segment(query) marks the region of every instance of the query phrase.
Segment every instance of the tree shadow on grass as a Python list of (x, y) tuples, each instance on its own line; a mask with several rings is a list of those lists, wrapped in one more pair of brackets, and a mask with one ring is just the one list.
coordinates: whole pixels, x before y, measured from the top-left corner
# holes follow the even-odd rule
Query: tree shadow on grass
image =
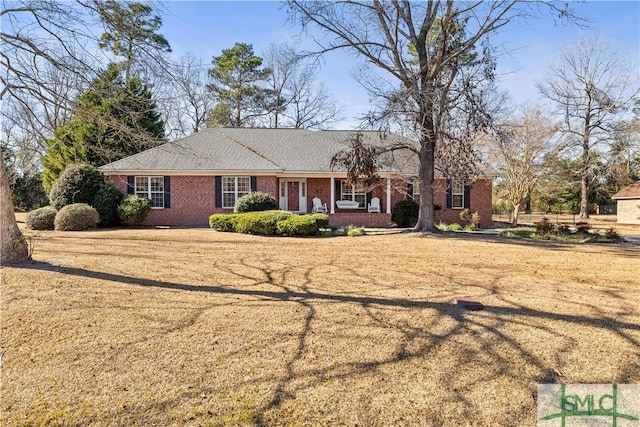
[[(239, 278), (251, 280), (254, 285), (265, 284), (273, 288), (268, 289), (252, 286), (212, 286), (154, 280), (47, 263), (32, 262), (16, 265), (17, 268), (45, 270), (67, 275), (114, 282), (133, 286), (254, 298), (264, 301), (295, 303), (306, 312), (296, 332), (296, 346), (286, 358), (283, 370), (275, 382), (270, 398), (255, 411), (254, 421), (256, 425), (269, 425), (269, 412), (282, 406), (285, 401), (295, 398), (297, 392), (312, 386), (312, 382), (303, 379), (321, 378), (335, 380), (344, 379), (378, 370), (382, 367), (429, 356), (441, 343), (452, 340), (462, 334), (475, 333), (481, 351), (495, 359), (497, 367), (508, 370), (511, 363), (500, 349), (509, 348), (538, 372), (537, 378), (528, 378), (539, 383), (558, 382), (561, 378), (557, 370), (531, 351), (515, 338), (504, 332), (503, 327), (507, 324), (539, 329), (550, 335), (558, 335), (558, 331), (535, 323), (536, 320), (549, 320), (570, 325), (604, 328), (636, 348), (640, 348), (640, 341), (635, 337), (640, 325), (603, 315), (578, 315), (532, 309), (506, 302), (511, 306), (485, 305), (481, 315), (464, 311), (454, 305), (452, 301), (445, 302), (326, 292), (310, 289), (312, 284), (311, 269), (306, 269), (304, 279), (287, 278), (291, 267), (270, 269), (265, 266), (245, 265), (254, 269), (256, 273), (235, 273)], [(312, 324), (316, 321), (319, 305), (327, 302), (357, 305), (375, 325), (396, 332), (400, 338), (393, 353), (383, 358), (363, 360), (353, 359), (334, 366), (314, 367), (302, 367), (297, 365), (305, 356)], [(395, 320), (383, 314), (384, 308), (398, 310), (433, 310), (435, 315), (431, 321), (417, 326)], [(637, 367), (629, 366), (621, 375), (621, 379), (629, 380), (638, 375)], [(566, 346), (570, 346), (575, 338), (569, 332), (560, 334)], [(445, 330), (434, 333), (443, 318), (453, 322)], [(478, 356), (478, 350), (469, 350), (460, 363)], [(184, 396), (176, 396), (173, 402), (163, 402), (159, 405), (177, 405)], [(274, 378), (266, 376), (261, 381), (272, 383)], [(464, 400), (464, 395), (456, 391), (456, 398)], [(373, 281), (372, 286), (384, 286)], [(491, 375), (501, 375), (496, 369)], [(233, 270), (227, 267), (227, 274)], [(357, 271), (349, 272), (357, 276)], [(513, 376), (523, 375), (513, 372)]]

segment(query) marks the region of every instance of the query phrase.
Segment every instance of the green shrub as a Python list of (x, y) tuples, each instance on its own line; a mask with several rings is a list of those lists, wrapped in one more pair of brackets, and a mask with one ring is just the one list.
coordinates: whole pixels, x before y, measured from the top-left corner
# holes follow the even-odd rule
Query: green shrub
[(210, 228), (218, 231), (227, 232), (235, 232), (236, 223), (240, 214), (225, 214), (214, 214), (209, 217), (209, 224)]
[(96, 228), (97, 225), (100, 219), (98, 212), (92, 207), (84, 203), (65, 205), (56, 215), (54, 222), (55, 230), (64, 231), (82, 231)]
[(74, 164), (67, 167), (53, 184), (49, 197), (51, 206), (59, 210), (64, 206), (76, 203), (92, 204), (96, 195), (104, 183), (104, 178), (99, 171), (92, 166), (87, 164)]
[(347, 229), (347, 236), (353, 237), (360, 236), (364, 235), (365, 233), (365, 229), (366, 228), (362, 227), (349, 226)]
[(278, 222), (276, 228), (277, 233), (281, 235), (292, 236), (296, 235), (299, 236), (312, 236), (317, 234), (319, 230), (316, 218), (311, 215), (296, 215), (294, 214), (285, 219)]
[(239, 213), (253, 212), (274, 210), (278, 210), (278, 204), (276, 200), (267, 193), (259, 192), (252, 192), (238, 199), (235, 205), (234, 212)]
[(293, 214), (287, 211), (271, 210), (272, 211), (254, 212), (245, 213), (238, 216), (235, 227), (235, 232), (246, 234), (253, 234), (272, 235), (276, 234), (277, 228), (277, 223), (286, 219)]
[(570, 234), (570, 227), (568, 224), (562, 223), (563, 224), (558, 224), (556, 230), (557, 233), (562, 235), (566, 235)]
[(416, 224), (418, 219), (419, 205), (415, 201), (411, 200), (402, 200), (394, 205), (392, 212), (392, 221), (399, 227), (412, 227)]
[(104, 227), (116, 224), (119, 220), (118, 209), (119, 204), (121, 203), (124, 197), (117, 187), (111, 183), (107, 182), (103, 182), (93, 200), (92, 206), (96, 209), (100, 217), (100, 225)]
[(135, 225), (140, 225), (143, 223), (151, 209), (152, 205), (152, 200), (134, 195), (129, 195), (119, 204), (117, 209), (120, 220), (126, 224)]
[(460, 231), (464, 229), (464, 228), (461, 224), (455, 223), (451, 223), (446, 226), (446, 230), (449, 231)]
[(55, 218), (58, 211), (54, 207), (50, 206), (46, 206), (41, 208), (33, 210), (26, 215), (26, 227), (33, 230), (53, 230)]
[(320, 213), (314, 213), (316, 214), (311, 214), (306, 216), (313, 218), (316, 222), (317, 227), (320, 229), (329, 227), (329, 216), (328, 214)]

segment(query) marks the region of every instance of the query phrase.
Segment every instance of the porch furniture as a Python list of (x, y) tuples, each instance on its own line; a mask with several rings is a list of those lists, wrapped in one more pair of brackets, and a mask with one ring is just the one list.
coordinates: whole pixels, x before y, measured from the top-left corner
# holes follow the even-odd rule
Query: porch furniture
[(371, 213), (380, 213), (381, 211), (380, 203), (380, 199), (377, 197), (373, 197), (368, 205), (368, 212)]
[(313, 205), (312, 209), (312, 213), (326, 213), (328, 212), (327, 205), (326, 203), (322, 203), (321, 199), (316, 197), (312, 199)]
[(359, 207), (359, 202), (350, 200), (339, 200), (341, 201), (336, 201), (336, 204), (339, 209), (355, 209)]

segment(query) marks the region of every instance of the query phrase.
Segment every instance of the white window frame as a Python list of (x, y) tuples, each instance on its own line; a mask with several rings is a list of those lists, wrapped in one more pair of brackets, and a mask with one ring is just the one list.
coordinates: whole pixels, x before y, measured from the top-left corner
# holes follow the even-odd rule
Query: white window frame
[[(367, 192), (365, 186), (361, 184), (348, 184), (348, 182), (342, 179), (341, 184), (341, 199), (344, 200), (357, 201), (359, 204), (358, 209), (366, 209), (367, 200), (366, 196)], [(362, 197), (362, 201), (358, 200), (359, 197)]]
[[(153, 202), (152, 209), (164, 209), (165, 203), (164, 176), (134, 176), (134, 194), (137, 196), (147, 198)], [(152, 190), (152, 182), (157, 179), (156, 184), (159, 182), (160, 189)], [(153, 196), (160, 196), (161, 204), (155, 204), (159, 200)]]
[(413, 201), (419, 204), (420, 202), (420, 181), (416, 180), (415, 179), (412, 183), (412, 187), (413, 191), (412, 198)]
[[(464, 182), (459, 180), (451, 180), (451, 205), (452, 209), (464, 209)], [(459, 206), (457, 202), (456, 204), (456, 199), (459, 199)]]
[[(252, 192), (251, 189), (251, 176), (223, 176), (221, 182), (222, 204), (222, 208), (227, 209), (233, 209), (238, 199), (243, 196)], [(246, 180), (248, 191), (239, 191), (238, 189), (239, 187), (237, 182)], [(233, 195), (233, 203), (230, 207), (227, 203), (227, 199), (225, 195)], [(232, 184), (232, 189), (230, 190), (227, 189), (227, 184)]]

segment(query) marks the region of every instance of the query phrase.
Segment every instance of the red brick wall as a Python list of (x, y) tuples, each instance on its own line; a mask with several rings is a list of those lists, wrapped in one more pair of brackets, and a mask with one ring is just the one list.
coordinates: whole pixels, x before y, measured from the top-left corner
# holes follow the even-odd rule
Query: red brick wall
[[(171, 176), (171, 207), (167, 209), (152, 209), (144, 225), (195, 226), (208, 226), (208, 216), (214, 213), (231, 212), (232, 209), (215, 208), (215, 181), (213, 176)], [(371, 227), (391, 227), (391, 216), (386, 213), (386, 202), (385, 185), (373, 190), (373, 196), (381, 198), (382, 214), (368, 214), (365, 210), (339, 211), (331, 217), (331, 224), (339, 226), (354, 225), (358, 226), (363, 225)], [(477, 180), (471, 188), (471, 210), (480, 212), (481, 227), (491, 227), (492, 195), (492, 180)], [(461, 222), (459, 215), (461, 209), (446, 209), (446, 180), (436, 180), (434, 187), (434, 203), (443, 207), (434, 213), (436, 222), (443, 221), (448, 223)], [(307, 183), (307, 211), (311, 213), (313, 197), (318, 197), (329, 206), (331, 191), (329, 178), (308, 178)], [(271, 176), (257, 176), (257, 190), (267, 193), (279, 200), (278, 178)], [(404, 191), (404, 184), (393, 181), (392, 188), (391, 206), (407, 197)], [(127, 186), (126, 176), (110, 176), (109, 178), (125, 195)]]
[[(208, 226), (208, 218), (215, 210), (214, 176), (171, 176), (170, 180), (171, 190), (171, 204), (169, 209), (152, 209), (143, 225), (150, 226)], [(126, 176), (111, 176), (110, 178), (125, 195), (127, 182)]]
[(347, 226), (351, 225), (356, 226), (361, 226), (381, 228), (385, 228), (392, 227), (391, 216), (390, 214), (379, 213), (374, 213), (370, 214), (366, 212), (351, 212), (330, 214), (330, 225), (335, 226)]
[[(477, 211), (480, 215), (480, 227), (485, 228), (493, 227), (492, 216), (492, 181), (489, 179), (479, 179), (472, 184), (470, 195), (470, 211)], [(458, 223), (462, 224), (459, 214), (464, 209), (446, 209), (446, 180), (442, 179), (438, 179), (434, 184), (434, 203), (441, 206), (443, 208), (435, 212), (435, 219), (436, 223), (441, 221), (447, 223)]]

